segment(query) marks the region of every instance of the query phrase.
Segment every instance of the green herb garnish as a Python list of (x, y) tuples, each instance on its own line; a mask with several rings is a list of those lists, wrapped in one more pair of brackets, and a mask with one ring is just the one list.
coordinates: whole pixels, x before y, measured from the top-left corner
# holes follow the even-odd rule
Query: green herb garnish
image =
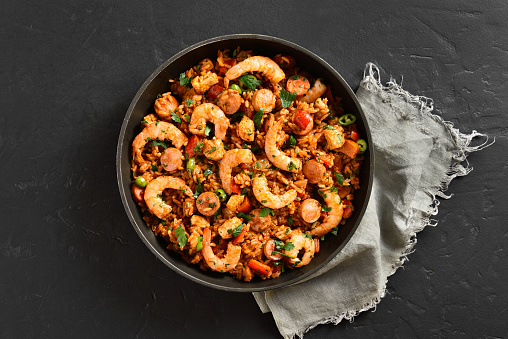
[(245, 75), (240, 76), (238, 79), (241, 83), (249, 89), (253, 90), (257, 88), (256, 87), (260, 86), (262, 82), (254, 76), (245, 74)]
[(164, 149), (168, 149), (166, 148), (168, 147), (165, 141), (157, 140), (153, 140), (147, 145), (150, 146), (160, 146), (164, 148)]
[(190, 87), (191, 81), (191, 77), (186, 77), (185, 73), (181, 73), (179, 77), (180, 85), (184, 87)]
[(264, 108), (262, 108), (253, 116), (253, 120), (257, 129), (260, 129), (261, 125), (262, 118), (264, 114)]
[(208, 137), (213, 128), (213, 124), (211, 122), (207, 122), (205, 128), (205, 136), (207, 136)]
[(170, 111), (171, 116), (172, 120), (178, 123), (181, 123), (182, 121), (180, 117), (175, 113), (172, 111)]
[(188, 240), (188, 236), (185, 234), (185, 230), (180, 226), (173, 231), (174, 234), (177, 238), (178, 245), (182, 248), (185, 246)]
[(284, 108), (288, 108), (295, 99), (297, 95), (295, 91), (291, 93), (282, 88), (279, 94), (281, 101), (282, 105)]
[(238, 212), (236, 216), (239, 218), (242, 218), (248, 222), (251, 220), (251, 217), (248, 215), (242, 212)]
[(265, 208), (267, 207), (263, 208), (262, 207), (261, 211), (260, 211), (258, 216), (261, 217), (265, 217), (269, 215), (269, 214), (273, 216), (275, 215), (274, 211), (269, 208)]
[(234, 229), (228, 229), (227, 231), (228, 233), (234, 235), (232, 236), (236, 238), (241, 232), (243, 228), (243, 224), (241, 224)]

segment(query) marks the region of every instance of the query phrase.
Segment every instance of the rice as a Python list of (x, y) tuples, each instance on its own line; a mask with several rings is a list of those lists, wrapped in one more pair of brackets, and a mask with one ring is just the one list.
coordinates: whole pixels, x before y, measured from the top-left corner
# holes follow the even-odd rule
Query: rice
[[(287, 100), (287, 83), (309, 80), (311, 84), (316, 80), (291, 62), (292, 57), (277, 55), (272, 59), (282, 67), (285, 77), (279, 84), (272, 83), (268, 72), (250, 69), (238, 78), (229, 79), (227, 71), (244, 66), (254, 55), (252, 51), (238, 49), (219, 51), (215, 59), (205, 58), (192, 68), (182, 71), (179, 78), (167, 79), (171, 84), (171, 92), (161, 94), (154, 98), (154, 113), (148, 113), (140, 124), (141, 134), (144, 127), (164, 121), (170, 123), (180, 131), (173, 138), (157, 135), (147, 137), (142, 149), (133, 149), (131, 168), (133, 179), (133, 197), (143, 213), (143, 219), (155, 234), (166, 241), (168, 250), (177, 252), (188, 262), (203, 269), (227, 274), (246, 282), (256, 279), (270, 279), (279, 277), (284, 271), (308, 264), (302, 255), (306, 251), (316, 251), (315, 243), (324, 240), (325, 236), (312, 236), (316, 227), (328, 223), (331, 207), (325, 200), (325, 194), (337, 194), (341, 203), (333, 208), (348, 209), (347, 205), (354, 205), (354, 193), (360, 186), (359, 174), (364, 157), (359, 153), (350, 158), (338, 145), (346, 140), (355, 142), (358, 136), (356, 124), (341, 126), (340, 119), (344, 114), (339, 98), (331, 98), (329, 94), (310, 103), (300, 101), (298, 97)], [(207, 123), (203, 135), (190, 133), (193, 115), (201, 105), (214, 103), (220, 92), (226, 89), (227, 84), (231, 90), (241, 90), (239, 110), (235, 113)], [(236, 149), (251, 151), (252, 161), (231, 165), (231, 186), (227, 188), (221, 180), (221, 168), (225, 166), (225, 154)], [(269, 89), (275, 100), (275, 109), (267, 108), (267, 112), (254, 110), (255, 90)], [(301, 210), (308, 199), (316, 199), (320, 204), (319, 219), (310, 223)], [(282, 128), (276, 135), (277, 156), (265, 147), (268, 130), (277, 122), (282, 122)], [(175, 178), (186, 185), (190, 192), (183, 187), (155, 187), (157, 178), (162, 176)], [(254, 190), (255, 176), (265, 176), (269, 190), (258, 196)], [(287, 159), (299, 159), (304, 168), (294, 171), (279, 164)], [(225, 137), (221, 139), (214, 135), (214, 126), (226, 123), (227, 131)], [(184, 148), (174, 150), (175, 138), (185, 136)], [(312, 162), (319, 162), (317, 174), (305, 168)], [(347, 212), (327, 232), (331, 231), (344, 224)], [(292, 198), (275, 208), (272, 204), (287, 196)], [(310, 177), (320, 175), (318, 184), (309, 183)], [(169, 172), (165, 169), (169, 160), (176, 170)], [(158, 208), (167, 205), (171, 206), (162, 215)], [(327, 135), (330, 126), (337, 131), (336, 135)], [(274, 243), (274, 250), (267, 249), (265, 245)], [(256, 106), (269, 107), (257, 101)], [(290, 250), (298, 255), (289, 256)], [(284, 102), (280, 95), (286, 95)]]

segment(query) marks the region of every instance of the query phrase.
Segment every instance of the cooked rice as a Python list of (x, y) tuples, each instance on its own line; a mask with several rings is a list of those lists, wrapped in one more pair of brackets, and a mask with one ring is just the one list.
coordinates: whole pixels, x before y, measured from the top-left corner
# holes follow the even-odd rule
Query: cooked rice
[[(268, 88), (276, 97), (275, 109), (269, 113), (253, 112), (253, 90), (246, 89), (246, 84), (238, 79), (229, 81), (229, 87), (236, 85), (242, 88), (240, 111), (228, 116), (230, 123), (225, 139), (221, 140), (214, 136), (213, 128), (203, 137), (199, 135), (200, 149), (191, 149), (186, 146), (178, 169), (169, 173), (160, 159), (166, 148), (172, 147), (171, 141), (147, 142), (139, 155), (133, 151), (131, 166), (134, 181), (141, 176), (148, 184), (162, 175), (182, 179), (196, 196), (190, 197), (181, 189), (163, 189), (157, 197), (161, 203), (171, 206), (170, 212), (161, 219), (154, 214), (155, 206), (148, 206), (145, 199), (134, 196), (143, 214), (143, 219), (156, 235), (166, 240), (168, 249), (180, 253), (187, 262), (198, 265), (203, 270), (217, 269), (204, 258), (211, 253), (228, 268), (230, 247), (241, 249), (238, 262), (227, 269), (229, 274), (240, 280), (264, 279), (275, 278), (304, 260), (287, 257), (293, 235), (302, 234), (311, 239), (311, 231), (326, 219), (330, 210), (318, 191), (324, 189), (335, 189), (342, 198), (343, 217), (332, 233), (350, 216), (348, 204), (354, 205), (355, 190), (360, 188), (359, 174), (364, 157), (360, 154), (350, 158), (337, 145), (344, 140), (357, 140), (358, 134), (356, 123), (340, 127), (339, 119), (344, 113), (340, 98), (331, 98), (330, 91), (310, 104), (296, 98), (286, 108), (279, 96), (288, 81), (297, 81), (299, 77), (307, 77), (312, 85), (315, 79), (295, 65), (283, 69), (286, 78), (277, 85), (272, 84), (261, 72), (251, 72), (259, 82), (255, 89)], [(190, 69), (184, 70), (179, 78), (169, 79), (172, 91), (164, 94), (165, 99), (174, 96), (178, 101), (177, 108), (168, 112), (167, 116), (150, 113), (143, 118), (140, 128), (163, 121), (173, 124), (190, 140), (193, 135), (188, 128), (195, 108), (205, 103), (214, 103), (213, 86), (224, 89), (225, 75), (230, 68), (255, 54), (251, 51), (238, 49), (219, 51), (216, 60), (206, 58)], [(300, 170), (296, 173), (277, 168), (265, 151), (265, 140), (269, 127), (280, 121), (284, 124), (276, 139), (277, 146), (286, 156), (299, 159), (304, 164), (312, 159), (324, 165), (325, 171), (319, 184), (309, 184), (307, 175)], [(219, 165), (227, 150), (250, 149), (253, 154), (253, 163), (233, 167), (231, 177), (236, 191), (230, 196), (221, 196), (222, 186), (219, 174)], [(259, 174), (265, 175), (271, 193), (277, 195), (296, 192), (297, 197), (278, 209), (269, 209), (254, 196), (252, 179)], [(219, 210), (212, 216), (200, 215), (196, 205), (197, 193), (213, 192), (221, 199)], [(318, 200), (323, 207), (318, 222), (307, 222), (299, 210), (300, 203), (310, 198)], [(296, 117), (303, 111), (313, 122), (313, 128), (304, 135), (295, 134), (306, 126)], [(277, 55), (272, 59), (281, 66), (291, 64), (291, 57)], [(266, 253), (265, 246), (268, 240), (276, 240), (277, 247), (273, 253)], [(203, 238), (205, 229), (210, 231), (211, 243), (206, 245)], [(337, 126), (338, 136), (325, 132), (331, 126)], [(240, 225), (225, 229), (231, 220), (240, 220)], [(193, 166), (189, 165), (189, 158), (194, 160)], [(209, 210), (217, 207), (212, 204)], [(255, 130), (251, 131), (255, 122)]]

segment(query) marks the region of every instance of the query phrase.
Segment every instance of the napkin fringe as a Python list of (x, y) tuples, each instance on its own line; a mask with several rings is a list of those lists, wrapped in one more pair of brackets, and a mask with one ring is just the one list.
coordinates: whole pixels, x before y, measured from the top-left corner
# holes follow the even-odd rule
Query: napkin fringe
[[(376, 311), (376, 306), (387, 293), (386, 287), (390, 276), (408, 260), (408, 255), (413, 253), (413, 249), (417, 242), (417, 233), (421, 231), (427, 226), (436, 226), (438, 221), (430, 217), (438, 214), (439, 198), (450, 199), (454, 194), (445, 194), (451, 181), (458, 176), (464, 176), (470, 173), (472, 169), (467, 161), (467, 156), (471, 153), (485, 148), (493, 144), (495, 139), (490, 142), (487, 135), (474, 130), (469, 134), (465, 134), (454, 128), (453, 123), (446, 121), (441, 117), (432, 113), (434, 108), (433, 100), (424, 96), (413, 95), (402, 88), (402, 81), (400, 85), (391, 77), (386, 86), (381, 84), (379, 67), (372, 63), (367, 63), (364, 73), (364, 78), (359, 85), (372, 92), (380, 94), (382, 98), (389, 100), (388, 95), (395, 95), (402, 98), (408, 103), (414, 105), (421, 113), (430, 117), (444, 126), (452, 137), (458, 149), (453, 155), (451, 164), (444, 178), (440, 179), (440, 185), (436, 191), (430, 193), (433, 201), (430, 205), (425, 217), (421, 219), (419, 223), (412, 221), (412, 212), (408, 218), (409, 228), (406, 245), (399, 258), (392, 266), (384, 285), (379, 294), (369, 302), (356, 309), (347, 311), (324, 319), (289, 337), (291, 339), (297, 336), (301, 338), (307, 332), (320, 324), (332, 324), (336, 325), (345, 319), (352, 322), (359, 313), (372, 309)], [(477, 137), (484, 137), (485, 139), (480, 145), (470, 146), (472, 140)]]

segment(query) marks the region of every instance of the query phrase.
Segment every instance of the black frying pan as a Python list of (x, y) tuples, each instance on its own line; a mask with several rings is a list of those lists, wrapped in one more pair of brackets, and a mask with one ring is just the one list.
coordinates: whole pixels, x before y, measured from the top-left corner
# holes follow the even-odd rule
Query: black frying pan
[[(373, 148), (370, 132), (363, 112), (353, 92), (341, 76), (329, 64), (313, 53), (293, 43), (270, 36), (247, 34), (234, 34), (210, 39), (189, 47), (178, 53), (165, 62), (146, 80), (133, 99), (124, 119), (118, 141), (116, 162), (118, 183), (122, 200), (128, 216), (134, 228), (144, 243), (164, 264), (183, 276), (204, 285), (223, 290), (241, 292), (265, 291), (293, 284), (313, 273), (330, 261), (346, 244), (356, 230), (365, 211), (372, 185), (373, 173)], [(130, 171), (131, 149), (132, 141), (139, 132), (140, 122), (145, 115), (153, 112), (153, 107), (157, 94), (170, 91), (168, 80), (174, 78), (206, 57), (214, 60), (218, 50), (233, 49), (238, 46), (246, 50), (253, 50), (255, 54), (271, 57), (277, 54), (292, 55), (300, 67), (314, 76), (323, 78), (325, 83), (331, 86), (333, 95), (343, 97), (342, 101), (345, 112), (355, 114), (360, 134), (367, 140), (368, 150), (365, 154), (365, 161), (360, 175), (361, 187), (355, 194), (355, 212), (339, 230), (337, 236), (327, 235), (326, 240), (321, 242), (320, 251), (308, 265), (295, 269), (289, 269), (276, 279), (263, 280), (256, 278), (249, 282), (245, 282), (234, 279), (231, 275), (208, 271), (203, 271), (196, 265), (187, 264), (177, 253), (167, 250), (165, 240), (155, 236), (142, 219), (140, 210), (132, 198), (131, 193), (132, 176)]]

